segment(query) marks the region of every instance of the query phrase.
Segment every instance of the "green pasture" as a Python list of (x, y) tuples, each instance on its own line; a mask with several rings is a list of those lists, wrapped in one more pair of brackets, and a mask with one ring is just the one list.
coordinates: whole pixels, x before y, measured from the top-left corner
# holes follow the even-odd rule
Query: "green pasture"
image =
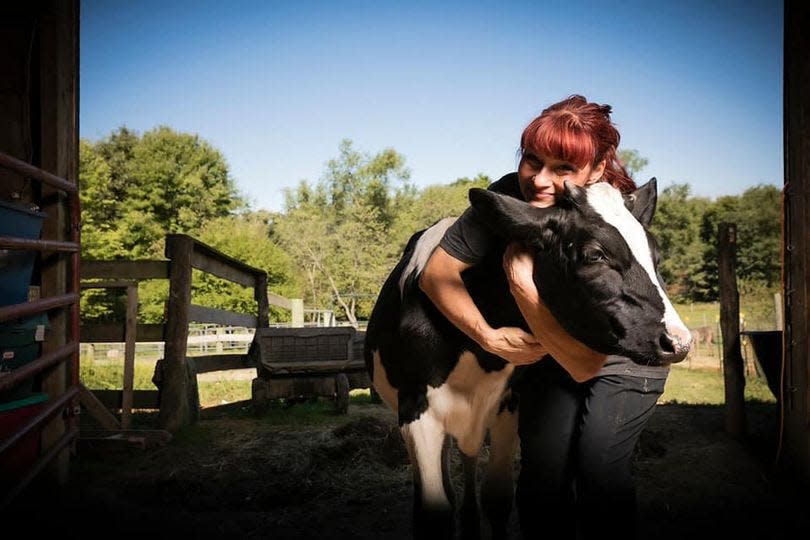
[[(690, 368), (686, 365), (672, 367), (661, 402), (673, 402), (687, 404), (722, 404), (724, 400), (724, 388), (723, 375), (718, 368)], [(251, 380), (228, 380), (206, 381), (199, 380), (198, 384), (201, 407), (212, 407), (251, 400)], [(123, 377), (123, 367), (116, 364), (100, 366), (87, 362), (82, 364), (81, 377), (85, 385), (92, 389), (121, 389)], [(753, 373), (748, 373), (746, 378), (745, 395), (747, 400), (770, 402), (776, 401), (767, 386), (766, 380)], [(308, 411), (321, 410), (321, 405), (308, 402), (269, 408), (271, 415), (287, 415), (306, 416)], [(155, 389), (151, 381), (153, 364), (145, 362), (137, 362), (135, 373), (135, 389)], [(369, 390), (353, 390), (350, 402), (357, 405), (370, 403)]]
[[(774, 300), (771, 292), (763, 291), (756, 294), (740, 295), (740, 308), (741, 330), (772, 330), (776, 328)], [(720, 305), (717, 301), (708, 303), (686, 303), (674, 304), (675, 308), (687, 327), (692, 328), (707, 326), (714, 328), (719, 337)]]
[[(724, 400), (724, 387), (719, 346), (715, 345), (698, 351), (701, 356), (695, 356), (672, 368), (661, 402), (674, 402), (688, 404), (722, 404)], [(198, 378), (200, 402), (203, 407), (211, 407), (249, 401), (251, 397), (251, 380), (210, 380), (214, 377)], [(123, 380), (123, 360), (95, 360), (89, 355), (82, 355), (80, 375), (85, 385), (92, 389), (121, 389)], [(741, 297), (741, 316), (744, 320), (743, 329), (774, 329), (774, 305), (772, 296), (767, 293), (754, 296)], [(689, 303), (675, 306), (688, 327), (712, 326), (719, 341), (719, 303)], [(775, 402), (764, 378), (758, 376), (750, 361), (747, 365), (745, 394), (747, 400)], [(306, 402), (288, 406), (282, 402), (270, 408), (269, 414), (284, 416), (288, 422), (293, 420), (290, 414), (302, 420), (316, 410), (329, 410), (329, 405)], [(135, 366), (134, 389), (155, 389), (151, 381), (156, 358), (152, 356), (137, 356)], [(354, 405), (369, 404), (369, 391), (355, 390), (350, 400)], [(747, 347), (743, 352), (744, 357), (752, 353)]]

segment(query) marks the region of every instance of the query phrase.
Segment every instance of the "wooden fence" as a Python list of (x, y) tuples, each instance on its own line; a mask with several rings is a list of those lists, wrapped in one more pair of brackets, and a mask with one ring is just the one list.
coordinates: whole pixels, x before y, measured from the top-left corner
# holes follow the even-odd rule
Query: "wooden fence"
[[(80, 341), (84, 343), (126, 342), (123, 390), (94, 390), (94, 394), (107, 408), (121, 408), (121, 428), (129, 427), (129, 416), (133, 408), (158, 408), (161, 426), (172, 432), (196, 420), (199, 410), (196, 375), (205, 372), (256, 367), (248, 354), (217, 354), (186, 358), (190, 322), (260, 328), (269, 326), (269, 306), (274, 305), (292, 310), (293, 324), (303, 324), (303, 302), (268, 293), (266, 272), (249, 266), (210, 247), (187, 235), (169, 235), (166, 239), (165, 253), (168, 260), (116, 261), (83, 261), (81, 272), (84, 288), (125, 288), (129, 299), (126, 324), (81, 325)], [(192, 272), (193, 268), (252, 289), (257, 305), (255, 314), (236, 313), (192, 304)], [(137, 319), (137, 285), (141, 280), (169, 279), (169, 289), (166, 324), (138, 324)], [(165, 341), (164, 358), (157, 363), (155, 373), (158, 390), (133, 390), (135, 342)]]

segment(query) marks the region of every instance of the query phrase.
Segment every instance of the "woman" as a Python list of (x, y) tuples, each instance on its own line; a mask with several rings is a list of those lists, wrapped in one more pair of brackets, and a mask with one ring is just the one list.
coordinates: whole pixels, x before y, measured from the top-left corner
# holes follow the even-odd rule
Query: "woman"
[[(532, 364), (515, 388), (520, 400), (519, 429), (521, 444), (521, 470), (516, 491), (522, 533), (528, 538), (549, 535), (596, 537), (615, 532), (625, 538), (636, 535), (635, 485), (631, 454), (665, 384), (668, 368), (640, 366), (623, 357), (606, 357), (571, 338), (543, 306), (533, 279), (533, 258), (526, 248), (513, 244), (505, 251), (504, 266), (511, 290), (532, 334), (517, 328), (492, 328), (487, 324), (464, 286), (461, 272), (481, 261), (496, 241), (471, 207), (448, 230), (423, 271), (419, 285), (447, 318), (486, 350), (516, 364)], [(506, 175), (488, 188), (515, 197), (541, 208), (554, 205), (567, 180), (579, 186), (604, 181), (627, 193), (636, 186), (616, 155), (620, 134), (610, 119), (611, 107), (588, 102), (583, 96), (574, 95), (547, 108), (525, 128), (521, 138), (519, 171)]]

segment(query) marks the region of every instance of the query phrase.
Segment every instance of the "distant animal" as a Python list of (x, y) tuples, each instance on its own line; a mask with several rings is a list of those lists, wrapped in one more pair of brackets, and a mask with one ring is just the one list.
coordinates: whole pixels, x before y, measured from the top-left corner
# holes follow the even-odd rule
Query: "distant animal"
[[(448, 218), (411, 237), (402, 257), (385, 282), (369, 320), (364, 346), (365, 362), (377, 393), (396, 414), (414, 472), (413, 534), (417, 538), (453, 538), (456, 529), (455, 498), (448, 472), (449, 435), (458, 444), (464, 468), (464, 493), (460, 510), (462, 534), (477, 538), (479, 522), (476, 486), (477, 460), (486, 434), (490, 435), (489, 457), (481, 492), (481, 503), (495, 538), (504, 538), (512, 506), (514, 457), (518, 441), (516, 404), (509, 387), (514, 375), (521, 369), (481, 349), (442, 315), (417, 285), (421, 270), (454, 218)], [(671, 305), (656, 271), (657, 247), (646, 229), (653, 217), (657, 196), (655, 178), (627, 197), (604, 182), (581, 189), (569, 182), (556, 206), (542, 210), (517, 199), (482, 189), (470, 189), (470, 202), (491, 224), (504, 244), (482, 262), (466, 271), (462, 277), (479, 309), (492, 327), (517, 326), (529, 330), (511, 295), (502, 267), (502, 252), (510, 241), (519, 241), (535, 249), (535, 280), (545, 304), (570, 334), (600, 353), (625, 355), (636, 362), (651, 365), (664, 365), (683, 360), (689, 349), (690, 334)]]
[(710, 326), (700, 326), (702, 327), (691, 328), (690, 331), (692, 338), (693, 343), (698, 344), (714, 344), (714, 329)]

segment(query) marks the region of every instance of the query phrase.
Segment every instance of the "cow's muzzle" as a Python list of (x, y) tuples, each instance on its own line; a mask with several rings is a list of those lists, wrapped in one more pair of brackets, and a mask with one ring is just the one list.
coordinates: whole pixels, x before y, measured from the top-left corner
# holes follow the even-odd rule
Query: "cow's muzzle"
[(671, 333), (664, 331), (659, 338), (656, 349), (657, 358), (661, 365), (667, 365), (680, 362), (686, 358), (691, 346), (691, 336), (687, 333), (683, 336), (675, 332)]

